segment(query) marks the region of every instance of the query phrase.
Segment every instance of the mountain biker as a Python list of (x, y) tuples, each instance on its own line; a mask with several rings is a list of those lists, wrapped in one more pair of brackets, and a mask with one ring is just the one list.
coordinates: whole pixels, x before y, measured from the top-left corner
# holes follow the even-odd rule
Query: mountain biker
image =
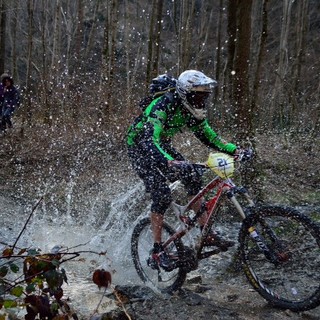
[(19, 106), (20, 102), (20, 97), (18, 89), (15, 87), (13, 79), (10, 75), (4, 73), (1, 77), (2, 86), (3, 86), (2, 94), (0, 98), (2, 108), (1, 111), (1, 122), (0, 126), (2, 132), (4, 132), (8, 125), (8, 128), (12, 128), (12, 121), (11, 119), (12, 115), (17, 107)]
[[(133, 166), (139, 177), (143, 180), (147, 193), (150, 193), (152, 201), (151, 212), (151, 223), (154, 241), (152, 253), (159, 253), (160, 263), (161, 268), (170, 270), (172, 263), (162, 247), (161, 237), (164, 215), (172, 200), (171, 193), (167, 181), (181, 180), (186, 188), (187, 193), (191, 198), (202, 189), (202, 180), (200, 175), (192, 165), (186, 165), (183, 157), (171, 144), (171, 138), (183, 128), (189, 128), (201, 142), (207, 146), (232, 155), (237, 154), (237, 146), (232, 143), (225, 143), (209, 125), (206, 119), (206, 101), (215, 86), (217, 86), (217, 82), (199, 71), (195, 70), (186, 70), (178, 77), (175, 91), (168, 92), (153, 100), (129, 128), (127, 137), (128, 155)], [(219, 247), (224, 251), (235, 243), (220, 237), (212, 230), (207, 238), (205, 245)], [(196, 212), (202, 213), (198, 220), (200, 227), (205, 224), (207, 215), (201, 198), (192, 209)]]

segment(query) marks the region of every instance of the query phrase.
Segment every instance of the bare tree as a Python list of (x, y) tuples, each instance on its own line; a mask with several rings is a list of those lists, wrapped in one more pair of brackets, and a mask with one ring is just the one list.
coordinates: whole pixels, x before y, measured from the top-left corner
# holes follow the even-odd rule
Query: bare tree
[(283, 0), (283, 14), (282, 21), (280, 38), (279, 57), (278, 66), (276, 74), (277, 75), (275, 84), (274, 89), (274, 102), (272, 106), (272, 113), (275, 115), (274, 120), (282, 127), (284, 126), (284, 122), (286, 117), (285, 112), (285, 91), (286, 77), (289, 70), (288, 67), (289, 56), (288, 55), (288, 40), (290, 28), (291, 15), (291, 11), (293, 2), (290, 0)]
[[(267, 8), (268, 0), (264, 0), (261, 2), (256, 2), (256, 5), (259, 4), (257, 12), (258, 17), (255, 18), (260, 17), (262, 22), (261, 24), (261, 28), (259, 31), (257, 45), (258, 45), (257, 50), (257, 54), (256, 69), (252, 71), (253, 82), (250, 107), (252, 115), (252, 119), (257, 116), (257, 105), (259, 86), (260, 88), (261, 71), (263, 63), (263, 60), (265, 56), (265, 50), (267, 38), (268, 30), (267, 32), (268, 22), (268, 13)], [(254, 124), (251, 125), (254, 126)]]
[(21, 129), (21, 135), (24, 136), (24, 125), (32, 126), (32, 106), (31, 87), (30, 80), (31, 82), (32, 66), (32, 58), (33, 44), (34, 18), (33, 20), (34, 14), (34, 0), (27, 0), (28, 23), (27, 36), (28, 40), (27, 45), (27, 65), (25, 85), (24, 108), (23, 117), (22, 121), (23, 125)]
[(5, 47), (6, 41), (6, 1), (2, 0), (0, 2), (0, 8), (1, 12), (0, 17), (0, 72), (1, 74), (4, 70), (5, 66), (5, 53), (6, 45)]
[[(148, 83), (162, 68), (177, 74), (188, 68), (196, 68), (216, 76), (219, 86), (215, 110), (221, 118), (221, 123), (216, 119), (217, 124), (224, 125), (223, 119), (228, 119), (227, 125), (236, 122), (249, 128), (253, 113), (270, 124), (272, 119), (274, 127), (302, 126), (312, 128), (318, 115), (319, 94), (317, 85), (319, 64), (317, 59), (320, 48), (317, 38), (319, 7), (315, 0), (285, 1), (267, 0), (258, 1), (222, 0), (214, 2), (209, 0), (171, 1), (116, 0), (104, 1), (63, 0), (11, 1), (9, 11), (7, 2), (0, 0), (0, 68), (9, 68), (19, 85), (32, 91), (33, 103), (39, 103), (42, 108), (33, 108), (32, 114), (47, 124), (68, 121), (76, 123), (85, 116), (81, 108), (85, 105), (90, 111), (89, 121), (99, 113), (99, 118), (109, 119), (110, 114), (118, 116), (125, 106), (134, 105), (131, 100), (140, 98), (146, 92), (146, 83), (140, 85), (142, 78)], [(252, 1), (253, 9), (250, 15), (244, 11), (244, 6), (249, 7)], [(302, 104), (308, 108), (310, 114), (305, 113), (305, 108), (297, 108)], [(251, 92), (249, 104), (247, 94), (250, 88)], [(28, 113), (25, 108), (21, 108), (21, 114)], [(244, 114), (250, 108), (252, 115)], [(243, 13), (248, 22), (241, 20)], [(90, 81), (83, 80), (90, 74)], [(118, 92), (127, 92), (122, 97)], [(252, 29), (247, 28), (250, 20)], [(235, 120), (231, 115), (238, 115)]]
[(228, 40), (227, 60), (226, 64), (224, 80), (225, 80), (224, 85), (224, 99), (228, 101), (228, 98), (232, 100), (233, 98), (233, 80), (232, 73), (234, 70), (235, 51), (236, 47), (237, 27), (237, 14), (238, 0), (228, 0), (228, 17), (227, 28)]
[(104, 107), (104, 112), (105, 120), (110, 120), (110, 117), (114, 108), (113, 104), (114, 98), (112, 94), (113, 90), (116, 86), (114, 82), (116, 67), (116, 58), (115, 60), (116, 52), (116, 43), (117, 23), (118, 19), (117, 15), (118, 7), (118, 0), (111, 0), (107, 7), (107, 17), (105, 21), (104, 37), (103, 54), (103, 78), (106, 84), (107, 91), (106, 92), (106, 105), (102, 107)]
[(179, 51), (178, 58), (179, 56), (178, 65), (178, 69), (179, 73), (184, 70), (189, 68), (191, 53), (192, 44), (191, 41), (193, 32), (192, 31), (192, 25), (194, 14), (195, 0), (189, 1), (182, 1), (180, 9), (181, 11), (180, 21), (179, 28), (179, 36), (178, 41)]
[(96, 0), (95, 3), (94, 9), (90, 31), (89, 33), (84, 56), (85, 61), (86, 61), (90, 58), (89, 57), (90, 52), (92, 52), (94, 43), (95, 43), (96, 28), (97, 20), (97, 15), (99, 11), (100, 7), (100, 0)]
[(18, 83), (20, 82), (17, 64), (18, 57), (17, 50), (17, 38), (18, 18), (18, 0), (14, 0), (11, 5), (12, 11), (12, 22), (11, 26), (12, 46), (12, 51), (11, 49), (12, 55), (11, 68), (13, 77)]
[(292, 92), (290, 96), (291, 100), (292, 107), (290, 119), (296, 119), (297, 127), (301, 122), (297, 116), (298, 108), (298, 104), (303, 102), (303, 95), (301, 91), (304, 85), (301, 86), (301, 72), (303, 61), (305, 57), (306, 45), (306, 37), (308, 25), (308, 12), (309, 0), (298, 1), (297, 7), (296, 20), (296, 37), (294, 59), (294, 63), (292, 67)]
[(154, 33), (154, 26), (156, 19), (156, 14), (157, 0), (153, 0), (152, 3), (152, 9), (150, 18), (150, 22), (149, 29), (147, 58), (146, 75), (146, 89), (152, 77), (152, 63), (154, 54), (153, 53), (154, 47), (153, 43)]
[(251, 18), (252, 0), (248, 0), (246, 1), (239, 1), (238, 6), (238, 12), (237, 16), (238, 20), (238, 27), (236, 53), (234, 64), (235, 68), (234, 90), (233, 88), (234, 95), (235, 111), (237, 126), (237, 136), (240, 141), (246, 138), (252, 132), (251, 121), (251, 114), (248, 107), (250, 105), (249, 92), (249, 65), (250, 57), (251, 35)]
[(157, 0), (156, 22), (155, 33), (155, 41), (153, 41), (154, 51), (153, 49), (154, 55), (153, 60), (153, 64), (151, 76), (154, 77), (158, 74), (159, 70), (159, 65), (160, 51), (161, 43), (160, 38), (161, 40), (162, 20), (163, 0)]
[(51, 70), (56, 77), (58, 73), (58, 61), (60, 56), (60, 52), (61, 30), (61, 12), (60, 1), (62, 0), (55, 0), (55, 13), (54, 18), (53, 35), (52, 56), (51, 66)]

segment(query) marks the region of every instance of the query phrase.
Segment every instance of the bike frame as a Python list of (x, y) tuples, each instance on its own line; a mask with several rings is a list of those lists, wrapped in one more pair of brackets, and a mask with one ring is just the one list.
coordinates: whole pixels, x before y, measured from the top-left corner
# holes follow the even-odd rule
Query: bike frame
[(216, 188), (218, 189), (211, 198), (206, 201), (207, 220), (204, 224), (202, 234), (202, 240), (205, 238), (213, 223), (212, 215), (216, 212), (222, 195), (226, 194), (237, 210), (242, 218), (245, 219), (246, 215), (242, 207), (239, 203), (235, 196), (236, 193), (240, 193), (247, 199), (249, 208), (255, 205), (253, 201), (247, 192), (246, 189), (237, 187), (230, 178), (224, 180), (218, 176), (214, 177), (207, 185), (184, 206), (180, 205), (173, 201), (171, 207), (180, 221), (184, 223), (184, 228), (178, 229), (176, 233), (169, 237), (162, 245), (166, 247), (175, 240), (181, 238), (190, 230), (195, 226), (196, 221), (201, 214), (197, 214), (191, 219), (187, 215), (183, 215), (196, 203), (211, 191)]
[[(199, 261), (226, 250), (223, 246), (206, 241), (212, 226), (217, 221), (217, 217), (226, 200), (230, 201), (243, 220), (240, 226), (237, 252), (247, 278), (255, 290), (274, 306), (295, 311), (305, 311), (319, 306), (320, 298), (319, 279), (315, 273), (320, 263), (317, 259), (319, 252), (320, 233), (319, 226), (308, 217), (289, 207), (268, 204), (256, 205), (249, 195), (245, 188), (236, 186), (230, 178), (225, 178), (234, 173), (234, 166), (229, 170), (223, 156), (211, 154), (208, 161), (204, 164), (193, 164), (195, 170), (201, 175), (206, 168), (211, 170), (217, 175), (190, 200), (183, 202), (181, 206), (176, 199), (171, 205), (180, 226), (173, 228), (169, 221), (164, 221), (163, 227), (165, 236), (163, 246), (171, 264), (161, 264), (161, 256), (163, 252), (146, 251), (152, 242), (152, 220), (148, 217), (144, 217), (133, 230), (131, 241), (131, 250), (135, 267), (141, 279), (145, 282), (149, 282), (164, 292), (172, 293), (181, 288), (187, 273), (197, 269)], [(199, 219), (205, 210), (207, 216), (200, 236), (189, 231), (199, 225)], [(176, 181), (170, 186), (172, 193), (181, 181)], [(237, 195), (241, 196), (247, 203), (243, 204), (238, 202)], [(241, 165), (242, 159), (237, 158), (234, 162)], [(305, 266), (308, 273), (303, 278)], [(310, 285), (309, 279), (314, 280), (314, 284)], [(200, 210), (194, 209), (202, 203)]]

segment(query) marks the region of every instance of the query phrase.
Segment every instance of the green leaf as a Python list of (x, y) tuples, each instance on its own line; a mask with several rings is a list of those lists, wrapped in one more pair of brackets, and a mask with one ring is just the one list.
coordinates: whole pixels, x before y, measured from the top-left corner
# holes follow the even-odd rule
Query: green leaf
[(13, 308), (17, 306), (17, 302), (14, 300), (5, 300), (3, 304), (5, 308)]
[(25, 291), (29, 294), (35, 291), (35, 284), (33, 283), (31, 283), (27, 285), (25, 290), (27, 290)]
[(17, 273), (19, 271), (19, 267), (15, 264), (14, 263), (10, 263), (10, 268), (12, 272)]
[(56, 270), (50, 270), (46, 272), (45, 271), (44, 275), (47, 283), (50, 289), (60, 288), (62, 286), (63, 282), (63, 274), (59, 272)]
[(22, 295), (23, 291), (23, 287), (21, 286), (17, 286), (11, 289), (11, 294), (17, 297), (20, 297)]
[(50, 307), (50, 308), (53, 312), (54, 313), (58, 312), (59, 308), (59, 307), (58, 303), (54, 302), (53, 301)]

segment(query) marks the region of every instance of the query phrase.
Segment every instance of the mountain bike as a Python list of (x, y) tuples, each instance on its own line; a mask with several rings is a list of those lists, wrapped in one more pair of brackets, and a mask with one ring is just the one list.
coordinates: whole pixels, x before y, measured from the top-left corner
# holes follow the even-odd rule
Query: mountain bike
[[(244, 187), (238, 187), (231, 178), (241, 165), (246, 156), (244, 151), (235, 158), (222, 153), (210, 153), (208, 161), (202, 164), (194, 164), (195, 168), (203, 174), (208, 170), (212, 171), (215, 175), (200, 192), (184, 205), (173, 201), (170, 206), (174, 213), (175, 220), (179, 222), (177, 227), (173, 228), (168, 222), (172, 217), (167, 211), (162, 233), (163, 247), (174, 263), (174, 270), (167, 271), (160, 268), (152, 268), (148, 263), (153, 242), (150, 217), (143, 217), (134, 227), (131, 239), (131, 252), (135, 268), (142, 281), (159, 290), (166, 293), (173, 293), (181, 288), (188, 273), (198, 268), (199, 261), (219, 253), (221, 249), (214, 247), (206, 247), (205, 242), (206, 238), (215, 222), (221, 214), (225, 213), (226, 204), (230, 202), (235, 211), (240, 214), (241, 222), (238, 238), (238, 257), (247, 279), (254, 289), (273, 306), (294, 311), (304, 311), (320, 306), (320, 226), (307, 216), (292, 208), (283, 206), (271, 205), (257, 205)], [(205, 207), (208, 213), (208, 219), (201, 232), (197, 223), (198, 215), (189, 208), (200, 199), (205, 199)], [(174, 182), (171, 187), (173, 194), (179, 182)]]

